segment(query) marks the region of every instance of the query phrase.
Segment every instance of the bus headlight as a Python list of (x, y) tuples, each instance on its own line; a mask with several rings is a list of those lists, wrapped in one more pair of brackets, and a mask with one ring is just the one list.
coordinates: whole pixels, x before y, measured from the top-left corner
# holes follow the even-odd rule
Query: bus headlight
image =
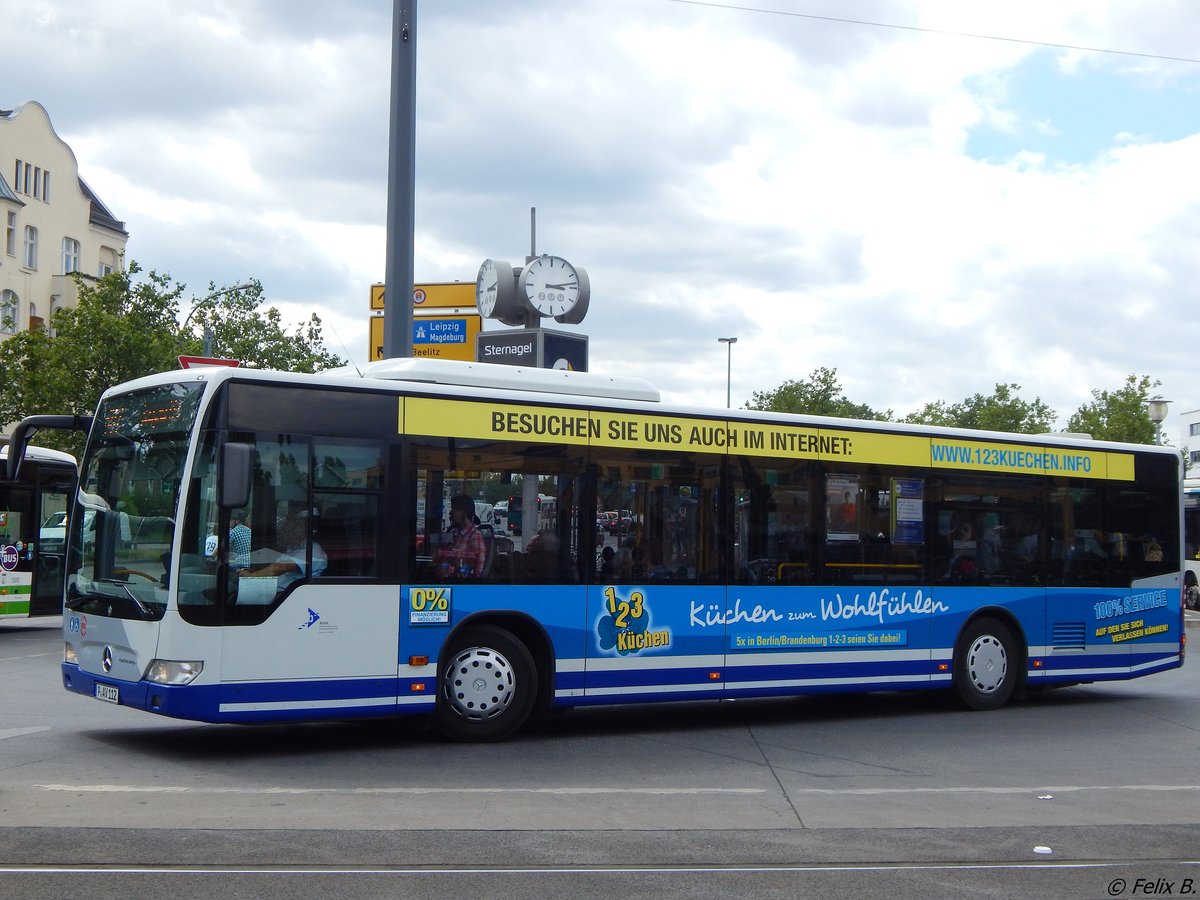
[(76, 650), (70, 642), (65, 642), (64, 657), (64, 662), (69, 664), (78, 665), (79, 662)]
[(146, 673), (146, 680), (155, 683), (169, 685), (187, 685), (202, 673), (203, 667), (203, 661), (176, 661), (154, 659), (150, 664)]

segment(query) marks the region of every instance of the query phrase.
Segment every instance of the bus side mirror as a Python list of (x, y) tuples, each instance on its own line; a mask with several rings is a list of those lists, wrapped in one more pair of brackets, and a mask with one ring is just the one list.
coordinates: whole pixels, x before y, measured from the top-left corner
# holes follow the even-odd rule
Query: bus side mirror
[(228, 508), (245, 507), (249, 500), (254, 449), (251, 445), (240, 443), (225, 443), (221, 449), (220, 468), (218, 473), (219, 505)]

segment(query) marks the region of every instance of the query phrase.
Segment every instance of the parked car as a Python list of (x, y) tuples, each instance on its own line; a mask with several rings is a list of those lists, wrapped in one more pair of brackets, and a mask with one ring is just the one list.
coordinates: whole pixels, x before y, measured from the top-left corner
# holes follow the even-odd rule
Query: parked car
[(622, 510), (607, 513), (609, 519), (607, 528), (610, 534), (616, 535), (627, 534), (633, 523), (633, 516), (631, 510)]
[(68, 516), (66, 511), (60, 511), (51, 514), (42, 523), (39, 530), (39, 541), (42, 552), (61, 553), (65, 544), (66, 536), (66, 529)]
[[(39, 529), (39, 540), (40, 548), (43, 553), (62, 553), (65, 547), (68, 516), (67, 511), (60, 511), (51, 514), (44, 520)], [(83, 540), (85, 545), (94, 544), (95, 540), (94, 519), (95, 511), (87, 511), (84, 515), (84, 529)]]
[(499, 519), (496, 514), (494, 505), (481, 501), (476, 501), (475, 506), (475, 515), (481, 525), (486, 525), (494, 528), (499, 525)]

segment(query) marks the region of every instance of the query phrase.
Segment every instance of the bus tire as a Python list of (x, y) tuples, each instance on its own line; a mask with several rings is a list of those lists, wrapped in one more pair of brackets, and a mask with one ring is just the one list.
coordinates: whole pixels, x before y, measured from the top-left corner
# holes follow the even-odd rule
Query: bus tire
[(969, 624), (960, 637), (955, 649), (954, 670), (954, 686), (959, 698), (966, 707), (976, 710), (992, 710), (1003, 706), (1013, 694), (1019, 679), (1020, 660), (1011, 630), (997, 619), (981, 618)]
[(528, 719), (537, 696), (537, 672), (531, 654), (524, 644), (509, 632), (496, 626), (482, 625), (465, 629), (448, 644), (440, 667), (437, 703), (434, 715), (434, 724), (439, 733), (452, 740), (467, 742), (499, 741), (509, 736)]

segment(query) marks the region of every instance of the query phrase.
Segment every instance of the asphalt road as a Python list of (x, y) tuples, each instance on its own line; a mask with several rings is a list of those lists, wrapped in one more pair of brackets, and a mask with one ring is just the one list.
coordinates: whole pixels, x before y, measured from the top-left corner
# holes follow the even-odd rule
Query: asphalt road
[(197, 725), (162, 719), (70, 695), (59, 686), (60, 622), (55, 618), (0, 625), (0, 897), (360, 897), (797, 897), (1180, 897), (1200, 894), (1200, 663), (1140, 680), (1045, 692), (994, 713), (963, 712), (937, 695), (884, 694), (573, 711), (527, 730), (503, 745), (465, 746), (442, 743), (418, 720), (255, 727)]

